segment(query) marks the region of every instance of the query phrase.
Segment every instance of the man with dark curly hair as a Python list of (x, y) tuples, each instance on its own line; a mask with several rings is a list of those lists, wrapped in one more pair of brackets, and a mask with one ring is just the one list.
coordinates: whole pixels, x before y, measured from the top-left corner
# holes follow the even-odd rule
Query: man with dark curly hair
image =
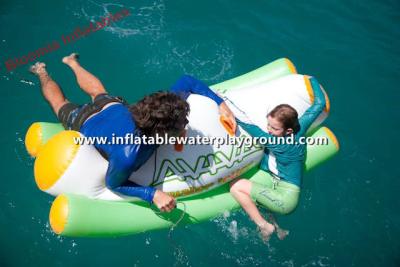
[[(169, 92), (158, 92), (145, 97), (136, 104), (129, 105), (121, 98), (108, 95), (100, 80), (83, 68), (78, 61), (78, 56), (75, 52), (69, 56), (64, 57), (62, 61), (71, 68), (75, 74), (80, 88), (93, 98), (91, 103), (80, 106), (69, 102), (65, 97), (61, 89), (46, 71), (45, 64), (38, 62), (31, 67), (30, 71), (38, 76), (41, 84), (42, 93), (66, 129), (78, 130), (87, 137), (106, 137), (110, 140), (113, 136), (122, 137), (132, 133), (136, 136), (151, 136), (168, 134), (170, 136), (178, 136), (184, 134), (190, 108), (186, 100), (190, 94), (199, 94), (213, 99), (219, 106), (221, 115), (225, 116), (236, 130), (236, 124), (233, 114), (222, 99), (203, 83), (186, 74), (174, 84)], [(156, 145), (142, 144), (110, 144), (96, 143), (95, 146), (98, 150), (109, 162), (105, 180), (106, 187), (123, 195), (137, 197), (154, 204), (162, 211), (170, 211), (177, 206), (174, 198), (163, 192), (152, 187), (138, 185), (128, 180), (131, 173), (139, 169), (151, 156), (157, 147)]]

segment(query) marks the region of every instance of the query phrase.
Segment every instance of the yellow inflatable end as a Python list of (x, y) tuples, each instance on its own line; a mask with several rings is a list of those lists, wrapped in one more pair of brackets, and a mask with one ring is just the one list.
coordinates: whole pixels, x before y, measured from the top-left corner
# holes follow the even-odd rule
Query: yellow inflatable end
[(328, 128), (327, 127), (323, 127), (330, 140), (332, 140), (337, 149), (339, 150), (340, 146), (338, 141), (336, 137), (332, 131)]
[(41, 123), (36, 122), (31, 125), (28, 130), (25, 137), (25, 146), (28, 152), (32, 157), (36, 157), (39, 151), (42, 147), (43, 146), (42, 139), (42, 128), (40, 124)]
[(74, 158), (80, 146), (80, 145), (75, 144), (74, 139), (80, 137), (80, 133), (75, 131), (62, 131), (53, 137), (44, 145), (35, 161), (34, 168), (34, 172), (35, 180), (39, 188), (44, 191), (52, 187), (63, 174)]
[(285, 61), (288, 66), (291, 73), (293, 74), (297, 74), (297, 72), (296, 68), (293, 63), (292, 61), (287, 58), (285, 58)]
[(59, 195), (54, 201), (52, 205), (50, 210), (49, 219), (51, 227), (56, 234), (61, 234), (64, 230), (67, 223), (68, 215), (69, 215), (68, 198), (64, 195)]

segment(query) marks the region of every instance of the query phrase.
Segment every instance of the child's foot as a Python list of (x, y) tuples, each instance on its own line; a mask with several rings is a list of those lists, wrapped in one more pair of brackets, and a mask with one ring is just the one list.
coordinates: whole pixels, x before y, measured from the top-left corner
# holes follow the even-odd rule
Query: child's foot
[(271, 236), (275, 230), (275, 226), (274, 225), (267, 222), (261, 223), (263, 224), (258, 225), (258, 228), (260, 232), (261, 237), (264, 242), (268, 242)]
[(287, 230), (282, 229), (279, 227), (278, 227), (275, 225), (276, 232), (279, 239), (281, 240), (285, 239), (288, 234), (289, 236), (289, 231)]
[(79, 59), (79, 54), (77, 53), (73, 53), (68, 56), (65, 56), (62, 60), (62, 62), (68, 65), (70, 65), (74, 63), (77, 63), (78, 57)]
[(270, 222), (274, 225), (276, 232), (277, 235), (280, 240), (281, 240), (285, 239), (288, 234), (289, 236), (289, 231), (281, 228), (280, 227), (277, 223), (273, 215), (271, 214), (269, 214), (268, 218)]
[(45, 63), (41, 62), (37, 62), (29, 68), (29, 71), (34, 74), (37, 75), (43, 74), (47, 72), (46, 71), (45, 67), (46, 67)]

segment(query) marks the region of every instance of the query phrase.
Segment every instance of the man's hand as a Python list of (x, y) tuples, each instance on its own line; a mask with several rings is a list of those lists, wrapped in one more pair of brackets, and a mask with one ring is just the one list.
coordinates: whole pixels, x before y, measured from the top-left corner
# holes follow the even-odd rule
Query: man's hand
[(153, 198), (153, 202), (157, 207), (160, 211), (165, 212), (169, 212), (173, 209), (176, 208), (176, 202), (174, 198), (167, 194), (159, 190), (156, 190), (156, 191)]
[(222, 102), (219, 107), (219, 111), (221, 116), (227, 121), (232, 132), (231, 133), (233, 136), (236, 131), (237, 124), (233, 113), (230, 109), (225, 102)]

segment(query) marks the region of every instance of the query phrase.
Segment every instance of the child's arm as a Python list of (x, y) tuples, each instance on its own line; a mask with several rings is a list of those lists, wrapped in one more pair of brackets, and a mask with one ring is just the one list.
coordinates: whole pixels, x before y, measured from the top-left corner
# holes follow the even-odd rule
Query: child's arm
[(314, 121), (321, 113), (325, 107), (326, 103), (325, 98), (325, 96), (317, 80), (313, 77), (311, 77), (310, 80), (313, 91), (314, 97), (314, 101), (311, 107), (309, 107), (301, 117), (299, 120), (300, 127), (300, 131), (296, 134), (299, 135), (304, 135), (308, 129)]
[[(268, 138), (274, 138), (274, 136), (268, 133), (263, 131), (262, 129), (257, 126), (253, 124), (251, 124), (245, 123), (237, 119), (237, 124), (241, 126), (243, 130), (244, 130), (249, 133), (252, 137), (261, 138), (261, 137)], [(265, 146), (266, 147), (270, 149), (274, 147), (276, 147), (276, 145), (271, 145), (273, 144), (266, 143)]]

